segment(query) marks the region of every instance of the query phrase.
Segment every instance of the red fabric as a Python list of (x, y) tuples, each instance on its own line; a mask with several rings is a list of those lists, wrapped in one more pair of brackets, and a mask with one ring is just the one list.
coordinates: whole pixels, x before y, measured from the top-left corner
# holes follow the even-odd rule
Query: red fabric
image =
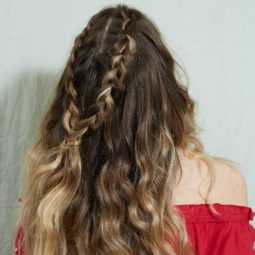
[(255, 213), (251, 207), (245, 206), (215, 203), (214, 207), (222, 215), (216, 216), (210, 213), (208, 204), (177, 205), (176, 207), (184, 218), (187, 231), (189, 235), (192, 246), (197, 255), (255, 255), (255, 229), (249, 222), (253, 220)]
[[(195, 253), (198, 255), (255, 255), (255, 229), (249, 222), (253, 220), (255, 213), (251, 207), (245, 206), (215, 203), (214, 206), (222, 215), (216, 216), (211, 214), (208, 208), (208, 204), (199, 204), (175, 205), (184, 220), (191, 244)], [(22, 236), (22, 227), (20, 226), (17, 231), (15, 243), (15, 255), (24, 255), (21, 244)], [(19, 199), (20, 203), (21, 199)]]

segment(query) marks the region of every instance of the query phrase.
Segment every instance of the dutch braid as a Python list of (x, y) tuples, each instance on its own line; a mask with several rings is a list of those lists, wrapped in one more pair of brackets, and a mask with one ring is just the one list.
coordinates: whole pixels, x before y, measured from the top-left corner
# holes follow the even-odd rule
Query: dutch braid
[[(74, 46), (71, 52), (67, 67), (67, 80), (65, 84), (66, 97), (64, 98), (64, 102), (65, 112), (63, 118), (63, 125), (66, 130), (69, 134), (70, 136), (63, 141), (60, 146), (61, 148), (66, 149), (70, 148), (72, 145), (76, 146), (80, 144), (80, 140), (73, 138), (77, 137), (77, 138), (87, 131), (87, 129), (83, 130), (80, 130), (80, 132), (75, 132), (74, 128), (75, 122), (78, 122), (79, 118), (79, 110), (77, 106), (77, 94), (73, 80), (74, 80), (73, 74), (73, 70), (74, 62), (76, 58), (76, 55), (78, 50), (82, 44), (83, 39), (85, 38), (91, 26), (90, 22), (88, 24), (79, 36), (75, 38)], [(69, 107), (67, 107), (68, 103), (70, 100)]]
[[(60, 153), (58, 158), (61, 160), (64, 155), (64, 151), (68, 151), (69, 157), (64, 157), (65, 165), (71, 165), (74, 170), (75, 168), (77, 182), (74, 189), (78, 188), (80, 176), (81, 176), (81, 161), (79, 149), (79, 145), (81, 144), (81, 138), (84, 133), (86, 133), (89, 127), (95, 129), (101, 125), (112, 111), (114, 103), (111, 93), (112, 88), (115, 86), (121, 90), (123, 85), (123, 81), (127, 71), (125, 65), (128, 61), (128, 55), (132, 54), (135, 50), (136, 46), (134, 39), (130, 35), (126, 33), (126, 28), (131, 19), (122, 11), (121, 13), (124, 19), (122, 26), (122, 30), (120, 34), (120, 40), (114, 44), (115, 53), (111, 56), (111, 69), (107, 71), (102, 80), (102, 86), (96, 98), (97, 103), (101, 106), (97, 113), (90, 117), (80, 120), (80, 114), (77, 105), (77, 93), (75, 87), (73, 74), (74, 72), (74, 64), (77, 52), (82, 45), (82, 41), (86, 36), (92, 24), (89, 24), (75, 40), (74, 46), (70, 55), (66, 69), (67, 75), (65, 86), (66, 95), (63, 104), (65, 111), (63, 115), (63, 125), (68, 134), (68, 135), (61, 143), (58, 147)], [(71, 163), (69, 159), (73, 158), (76, 154), (76, 161)], [(124, 62), (124, 57), (126, 61)]]
[(116, 42), (114, 45), (116, 52), (112, 55), (111, 60), (111, 68), (104, 76), (102, 80), (102, 86), (96, 99), (97, 102), (102, 106), (98, 112), (92, 116), (83, 120), (76, 122), (75, 129), (78, 130), (83, 130), (82, 134), (86, 132), (89, 126), (94, 129), (98, 128), (104, 122), (107, 117), (112, 111), (114, 104), (113, 97), (112, 99), (111, 91), (114, 86), (121, 90), (123, 85), (123, 81), (125, 77), (127, 70), (123, 60), (125, 55), (134, 53), (136, 46), (134, 39), (130, 35), (125, 32), (127, 25), (131, 20), (123, 11), (121, 13), (124, 19), (122, 26), (122, 33), (120, 41)]

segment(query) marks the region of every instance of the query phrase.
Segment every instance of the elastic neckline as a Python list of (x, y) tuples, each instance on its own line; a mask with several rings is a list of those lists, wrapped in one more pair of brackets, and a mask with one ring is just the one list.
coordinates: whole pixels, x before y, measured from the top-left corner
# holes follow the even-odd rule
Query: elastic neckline
[[(244, 208), (248, 208), (252, 210), (252, 208), (248, 206), (239, 205), (231, 204), (216, 203), (212, 203), (212, 205), (215, 205), (219, 207), (233, 207)], [(192, 207), (197, 206), (202, 207), (206, 207), (210, 204), (208, 203), (201, 203), (197, 204), (193, 203), (195, 204), (177, 204), (173, 206), (178, 207)]]
[(235, 222), (248, 222), (253, 220), (255, 213), (250, 206), (237, 205), (233, 204), (212, 203), (213, 207), (220, 213), (220, 215), (216, 215), (211, 212), (209, 207), (209, 203), (202, 203), (198, 204), (178, 204), (174, 206), (181, 214), (185, 219), (187, 223), (204, 222), (224, 222), (228, 221)]

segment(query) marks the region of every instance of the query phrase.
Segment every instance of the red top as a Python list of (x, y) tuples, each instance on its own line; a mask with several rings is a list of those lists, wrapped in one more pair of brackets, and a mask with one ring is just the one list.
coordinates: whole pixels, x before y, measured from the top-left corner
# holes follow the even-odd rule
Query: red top
[[(215, 216), (211, 214), (208, 208), (208, 204), (197, 204), (175, 205), (175, 206), (183, 217), (192, 247), (196, 255), (255, 255), (255, 228), (251, 225), (250, 221), (252, 221), (255, 214), (251, 207), (245, 206), (215, 203), (214, 207), (223, 214)], [(21, 245), (22, 235), (22, 227), (20, 226), (17, 231), (15, 243), (15, 255), (24, 255)]]
[(214, 203), (214, 207), (221, 215), (214, 216), (209, 210), (208, 204), (199, 204), (175, 205), (183, 216), (190, 241), (194, 251), (198, 255), (255, 255), (255, 227), (249, 222), (253, 220), (255, 213), (251, 207), (238, 205), (231, 205), (218, 203)]

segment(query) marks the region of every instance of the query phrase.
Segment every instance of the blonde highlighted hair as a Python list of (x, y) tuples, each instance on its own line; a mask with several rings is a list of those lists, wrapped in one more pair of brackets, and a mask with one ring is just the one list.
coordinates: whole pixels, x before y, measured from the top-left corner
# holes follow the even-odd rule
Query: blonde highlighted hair
[(70, 55), (57, 86), (53, 100), (41, 123), (36, 142), (27, 155), (27, 169), (20, 210), (19, 222), (23, 229), (23, 248), (26, 255), (106, 255), (110, 254), (133, 255), (192, 254), (184, 222), (172, 204), (173, 193), (181, 167), (175, 148), (183, 148), (187, 157), (200, 159), (208, 165), (211, 182), (205, 200), (207, 202), (208, 195), (214, 183), (214, 159), (233, 165), (233, 161), (207, 155), (198, 137), (201, 130), (195, 123), (195, 102), (188, 93), (188, 89), (177, 79), (176, 70), (178, 64), (169, 51), (158, 29), (151, 19), (136, 9), (123, 4), (107, 6), (91, 17), (86, 27), (76, 38)]

